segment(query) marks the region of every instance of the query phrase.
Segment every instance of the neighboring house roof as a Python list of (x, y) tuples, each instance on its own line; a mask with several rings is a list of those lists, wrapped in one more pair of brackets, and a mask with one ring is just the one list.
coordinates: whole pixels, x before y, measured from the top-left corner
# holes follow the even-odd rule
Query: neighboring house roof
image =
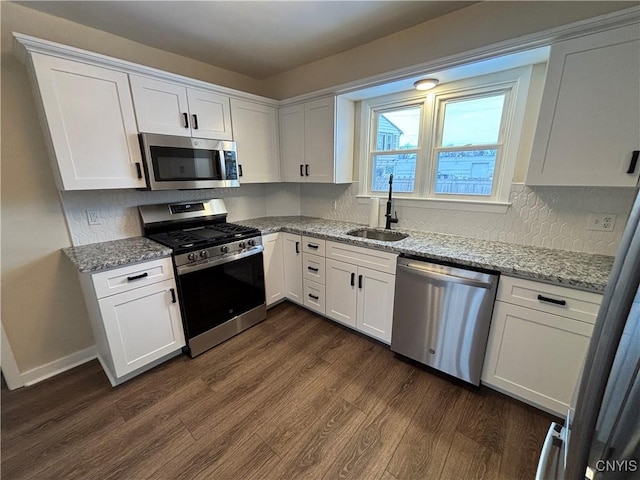
[(401, 136), (404, 132), (392, 122), (383, 114), (380, 114), (379, 121), (378, 130), (387, 133), (395, 133)]

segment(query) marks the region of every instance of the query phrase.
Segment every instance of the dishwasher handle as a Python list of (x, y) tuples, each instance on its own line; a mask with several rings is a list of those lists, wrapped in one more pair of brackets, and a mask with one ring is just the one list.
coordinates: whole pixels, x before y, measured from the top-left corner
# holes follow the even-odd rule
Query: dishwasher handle
[(418, 263), (400, 264), (396, 265), (398, 269), (410, 272), (417, 275), (449, 283), (454, 283), (478, 288), (489, 289), (493, 287), (493, 282), (489, 282), (468, 278), (436, 272), (422, 266)]

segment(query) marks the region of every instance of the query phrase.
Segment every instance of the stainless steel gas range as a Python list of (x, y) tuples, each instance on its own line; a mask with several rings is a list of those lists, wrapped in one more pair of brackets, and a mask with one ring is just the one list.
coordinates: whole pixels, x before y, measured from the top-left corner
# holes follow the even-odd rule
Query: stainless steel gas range
[(260, 230), (226, 222), (227, 210), (221, 198), (202, 201), (139, 206), (145, 236), (172, 249), (175, 270), (187, 345), (187, 352), (192, 358), (265, 319), (266, 313), (262, 244)]

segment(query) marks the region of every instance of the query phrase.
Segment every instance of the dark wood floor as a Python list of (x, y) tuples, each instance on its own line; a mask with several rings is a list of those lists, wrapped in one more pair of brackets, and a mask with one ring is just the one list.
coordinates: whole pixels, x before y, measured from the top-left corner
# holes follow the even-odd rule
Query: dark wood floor
[(163, 479), (191, 478), (206, 479), (346, 478), (361, 479), (533, 479), (538, 455), (551, 417), (485, 388), (473, 391), (395, 358), (390, 349), (286, 302), (271, 309), (266, 321), (193, 360), (180, 356), (118, 387), (112, 389), (96, 360), (34, 386), (12, 391), (2, 390), (1, 478), (110, 479), (150, 478)]

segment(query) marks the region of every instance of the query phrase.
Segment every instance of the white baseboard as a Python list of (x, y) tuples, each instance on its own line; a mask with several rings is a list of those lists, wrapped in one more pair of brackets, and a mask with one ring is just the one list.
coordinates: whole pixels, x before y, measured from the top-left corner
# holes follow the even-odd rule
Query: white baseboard
[(82, 364), (94, 359), (97, 355), (95, 345), (86, 349), (74, 353), (70, 355), (41, 366), (35, 368), (22, 373), (22, 379), (25, 386), (30, 386)]

